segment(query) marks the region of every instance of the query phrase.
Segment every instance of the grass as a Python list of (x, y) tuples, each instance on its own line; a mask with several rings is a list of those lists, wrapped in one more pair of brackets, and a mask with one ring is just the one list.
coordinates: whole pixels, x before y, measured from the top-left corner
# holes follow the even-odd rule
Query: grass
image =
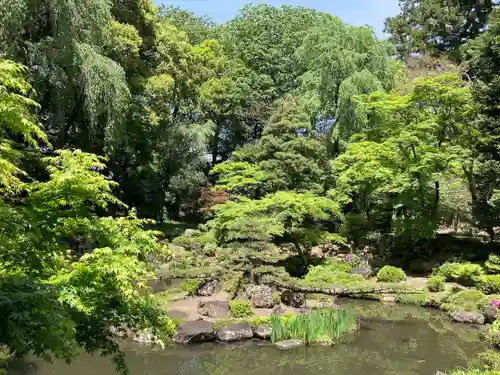
[(313, 310), (290, 317), (285, 317), (274, 315), (270, 317), (270, 324), (272, 328), (272, 334), (271, 338), (272, 342), (277, 342), (292, 339), (299, 339), (303, 341), (307, 344), (316, 343), (334, 343), (340, 340), (347, 332), (355, 327), (356, 321), (354, 314), (349, 311), (342, 309), (321, 309), (319, 310)]

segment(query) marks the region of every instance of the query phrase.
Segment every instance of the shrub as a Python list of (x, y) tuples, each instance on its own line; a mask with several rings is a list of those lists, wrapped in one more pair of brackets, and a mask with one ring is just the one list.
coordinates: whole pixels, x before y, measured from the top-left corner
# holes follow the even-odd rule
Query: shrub
[(354, 327), (356, 320), (354, 314), (346, 310), (340, 309), (323, 309), (319, 310), (313, 310), (290, 317), (281, 317), (277, 315), (272, 315), (270, 321), (272, 329), (272, 334), (271, 338), (272, 342), (276, 342), (291, 339), (301, 339), (307, 344), (318, 342), (334, 343), (343, 337), (343, 335)]
[(253, 312), (251, 304), (247, 301), (239, 300), (233, 300), (229, 302), (231, 315), (235, 318), (241, 318), (248, 317), (253, 315)]
[(487, 344), (488, 344), (495, 347), (500, 348), (500, 320), (497, 320), (487, 328), (484, 332), (484, 338)]
[(185, 291), (186, 292), (190, 295), (192, 295), (196, 294), (196, 292), (201, 282), (200, 280), (196, 279), (187, 279), (189, 280), (185, 280), (180, 286), (181, 290)]
[(379, 270), (377, 274), (377, 281), (381, 282), (392, 283), (397, 283), (406, 280), (406, 275), (404, 271), (396, 267), (386, 265)]
[(480, 265), (471, 263), (445, 263), (438, 268), (437, 274), (442, 276), (448, 281), (454, 281), (459, 283), (465, 286), (472, 286), (476, 283), (478, 278), (484, 275), (484, 270)]
[(435, 275), (431, 277), (430, 277), (427, 283), (427, 289), (431, 292), (440, 292), (445, 290), (445, 279), (443, 276), (439, 275)]
[(452, 312), (455, 311), (465, 311), (469, 312), (476, 311), (483, 311), (488, 305), (492, 301), (490, 301), (489, 297), (480, 291), (476, 290), (464, 290), (454, 294), (449, 295), (444, 298), (440, 307), (444, 310)]
[(487, 270), (489, 274), (500, 274), (500, 256), (494, 254), (490, 254), (489, 257), (488, 261), (485, 262), (485, 267)]
[(477, 279), (476, 287), (484, 293), (487, 294), (493, 294), (500, 293), (500, 275), (487, 275), (481, 277)]
[(329, 261), (324, 264), (310, 267), (308, 274), (304, 277), (304, 284), (326, 285), (329, 287), (333, 284), (343, 286), (353, 286), (362, 284), (364, 282), (364, 278), (360, 275), (355, 275), (350, 273), (351, 267), (349, 264), (336, 261)]

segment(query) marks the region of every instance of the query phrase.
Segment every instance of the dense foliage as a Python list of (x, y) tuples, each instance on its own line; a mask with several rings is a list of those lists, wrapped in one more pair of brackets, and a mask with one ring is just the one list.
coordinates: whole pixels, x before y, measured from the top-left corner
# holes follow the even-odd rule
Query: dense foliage
[[(152, 263), (161, 265), (160, 272), (226, 271), (222, 281), (232, 291), (249, 275), (258, 255), (260, 266), (295, 272), (305, 283), (357, 285), (366, 281), (359, 272), (369, 271), (369, 263), (406, 263), (453, 258), (437, 269), (428, 290), (442, 291), (445, 280), (473, 286), (489, 294), (500, 292), (496, 229), (500, 223), (500, 111), (500, 12), (497, 1), (401, 0), (401, 13), (385, 22), (390, 40), (379, 40), (371, 27), (350, 26), (332, 15), (301, 7), (260, 5), (246, 5), (232, 20), (220, 25), (176, 7), (155, 7), (151, 0), (14, 0), (1, 2), (0, 23), (0, 345), (18, 357), (31, 353), (47, 359), (60, 358), (69, 361), (80, 350), (113, 356), (121, 372), (126, 370), (112, 331), (152, 329), (158, 342), (169, 338), (175, 326), (144, 291)], [(441, 249), (442, 230), (468, 232), (485, 252), (474, 259), (485, 264), (463, 263), (463, 248)], [(471, 308), (485, 307), (485, 293), (474, 290), (457, 293), (444, 303), (451, 309), (465, 302)], [(168, 244), (151, 227), (166, 229), (173, 219), (197, 226)], [(379, 281), (398, 282), (407, 277), (402, 270), (385, 266), (379, 273)], [(326, 252), (349, 251), (346, 262), (318, 262)], [(200, 280), (190, 280), (181, 287), (193, 294)], [(245, 306), (232, 303), (239, 315), (248, 313)]]

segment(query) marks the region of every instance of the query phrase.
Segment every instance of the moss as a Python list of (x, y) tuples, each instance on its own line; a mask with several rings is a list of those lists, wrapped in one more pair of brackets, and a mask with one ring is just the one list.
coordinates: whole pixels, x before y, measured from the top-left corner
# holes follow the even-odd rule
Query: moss
[(440, 292), (445, 290), (445, 279), (443, 276), (439, 275), (435, 275), (431, 277), (430, 277), (427, 283), (427, 289), (431, 292)]
[(231, 316), (235, 318), (242, 318), (246, 317), (254, 315), (253, 314), (253, 310), (251, 305), (248, 301), (238, 300), (233, 300), (229, 302)]
[(488, 297), (480, 291), (476, 290), (464, 290), (454, 294), (450, 294), (444, 297), (440, 306), (441, 309), (445, 311), (465, 311), (469, 312), (478, 311), (484, 311), (487, 305), (491, 302)]
[(440, 304), (438, 300), (431, 295), (427, 293), (417, 293), (415, 294), (401, 294), (396, 296), (396, 302), (404, 304), (421, 306), (424, 307), (430, 307), (437, 308)]
[(446, 263), (438, 267), (437, 274), (442, 276), (448, 281), (453, 281), (465, 286), (474, 286), (476, 283), (478, 278), (484, 275), (484, 270), (480, 265), (471, 263)]
[(480, 277), (477, 281), (476, 286), (479, 290), (486, 294), (491, 294), (500, 293), (500, 274), (498, 275), (488, 275)]
[(397, 283), (406, 280), (406, 275), (404, 271), (403, 270), (393, 266), (386, 265), (379, 270), (377, 274), (377, 281), (387, 283)]

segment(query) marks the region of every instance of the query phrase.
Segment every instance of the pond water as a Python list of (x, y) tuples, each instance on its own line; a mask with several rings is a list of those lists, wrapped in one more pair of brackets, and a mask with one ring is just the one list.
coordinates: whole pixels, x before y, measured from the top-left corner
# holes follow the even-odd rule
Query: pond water
[[(359, 332), (333, 347), (302, 347), (283, 352), (264, 342), (251, 342), (235, 345), (209, 344), (198, 346), (168, 348), (164, 350), (141, 346), (128, 342), (123, 345), (131, 375), (282, 375), (316, 375), (320, 374), (353, 375), (434, 375), (437, 370), (444, 371), (460, 366), (464, 366), (485, 348), (479, 341), (478, 331), (470, 327), (455, 324), (438, 312), (415, 307), (402, 306), (386, 307), (379, 303), (347, 302), (363, 317)], [(113, 366), (109, 360), (83, 354), (69, 366), (61, 363), (49, 364), (37, 360), (14, 364), (8, 375), (114, 375)]]

